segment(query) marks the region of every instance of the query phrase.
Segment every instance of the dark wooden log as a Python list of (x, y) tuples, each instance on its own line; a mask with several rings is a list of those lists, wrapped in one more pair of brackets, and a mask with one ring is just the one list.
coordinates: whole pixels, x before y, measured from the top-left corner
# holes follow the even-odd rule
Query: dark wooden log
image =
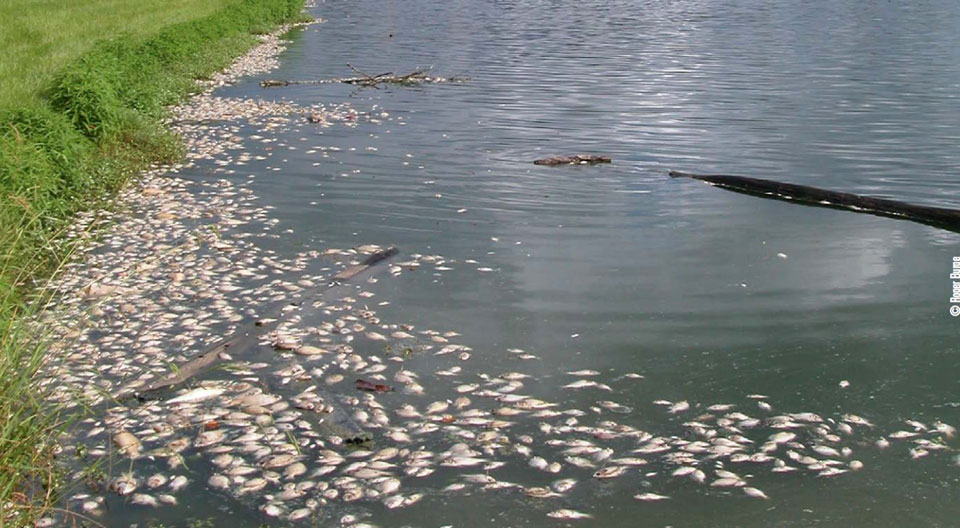
[(533, 163), (537, 165), (555, 166), (560, 165), (582, 165), (604, 163), (611, 163), (611, 157), (588, 154), (577, 154), (575, 155), (565, 155), (557, 156), (535, 160)]
[(723, 175), (703, 175), (672, 171), (668, 174), (675, 178), (681, 177), (695, 179), (728, 190), (745, 194), (811, 206), (831, 208), (908, 220), (960, 233), (960, 210), (919, 205), (898, 201), (827, 190), (819, 188), (748, 177)]

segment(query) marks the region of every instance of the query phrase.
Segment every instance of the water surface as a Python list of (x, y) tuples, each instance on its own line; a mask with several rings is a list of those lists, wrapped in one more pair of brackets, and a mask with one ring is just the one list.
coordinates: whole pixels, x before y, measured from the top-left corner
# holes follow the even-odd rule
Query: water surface
[[(494, 373), (518, 368), (537, 376), (529, 391), (584, 410), (600, 399), (613, 399), (635, 410), (623, 422), (671, 434), (699, 412), (671, 418), (653, 400), (688, 400), (695, 406), (727, 401), (755, 409), (746, 394), (763, 393), (778, 412), (859, 413), (890, 433), (906, 419), (959, 423), (957, 320), (949, 317), (950, 266), (960, 238), (952, 233), (903, 221), (758, 199), (667, 176), (669, 170), (737, 174), (938, 206), (959, 207), (960, 87), (960, 4), (950, 2), (593, 1), (357, 1), (320, 3), (310, 11), (328, 22), (295, 32), (280, 69), (268, 78), (319, 79), (352, 75), (347, 62), (370, 73), (403, 72), (430, 65), (437, 75), (467, 74), (469, 83), (374, 89), (335, 84), (261, 88), (257, 78), (223, 90), (223, 94), (285, 99), (304, 104), (349, 102), (359, 110), (390, 114), (384, 122), (322, 128), (308, 125), (277, 134), (275, 143), (248, 142), (251, 153), (270, 157), (237, 169), (231, 177), (249, 184), (290, 233), (274, 242), (279, 252), (372, 243), (397, 245), (404, 253), (439, 254), (451, 261), (449, 272), (425, 268), (374, 284), (381, 318), (461, 332), (476, 357), (463, 369)], [(608, 482), (585, 481), (559, 505), (591, 513), (583, 526), (953, 526), (960, 514), (959, 469), (949, 452), (912, 461), (905, 448), (876, 451), (869, 435), (854, 449), (866, 468), (832, 479), (749, 470), (770, 502), (638, 474)], [(439, 494), (442, 479), (423, 485), (424, 501), (396, 512), (374, 507), (367, 521), (384, 526), (544, 526), (549, 508), (510, 493)], [(640, 383), (614, 385), (614, 395), (564, 390), (565, 371), (596, 368), (609, 380), (632, 370), (646, 376)], [(540, 167), (529, 163), (539, 157), (583, 151), (612, 155), (613, 164), (593, 167)], [(496, 473), (499, 479), (530, 483), (533, 470), (520, 464)], [(648, 504), (632, 499), (647, 483), (672, 500)], [(515, 346), (540, 357), (521, 365), (504, 350)], [(239, 524), (255, 526), (265, 519), (254, 516)]]

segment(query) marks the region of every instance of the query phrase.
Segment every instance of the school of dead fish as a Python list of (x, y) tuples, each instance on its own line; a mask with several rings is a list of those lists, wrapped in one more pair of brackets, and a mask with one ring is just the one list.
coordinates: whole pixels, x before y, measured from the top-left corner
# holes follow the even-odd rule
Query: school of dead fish
[[(567, 499), (571, 489), (623, 481), (640, 503), (670, 500), (656, 490), (657, 482), (680, 482), (706, 493), (775, 501), (751, 482), (759, 474), (798, 473), (814, 478), (836, 478), (864, 467), (856, 455), (866, 449), (902, 449), (915, 459), (946, 451), (956, 429), (945, 423), (908, 420), (901, 429), (883, 434), (868, 419), (847, 412), (831, 415), (778, 409), (767, 397), (755, 393), (729, 403), (652, 400), (670, 418), (667, 430), (648, 429), (644, 417), (616, 400), (618, 393), (642, 391), (643, 376), (634, 372), (615, 376), (588, 369), (560, 373), (563, 391), (594, 391), (596, 402), (579, 409), (536, 397), (527, 387), (533, 377), (523, 372), (523, 363), (538, 356), (520, 349), (478, 350), (457, 341), (460, 334), (379, 319), (373, 277), (355, 286), (355, 294), (286, 311), (278, 329), (262, 340), (256, 360), (238, 359), (157, 401), (115, 402), (109, 397), (121, 387), (143, 386), (237, 329), (240, 322), (262, 317), (266, 308), (326, 282), (344, 266), (379, 247), (313, 250), (288, 258), (258, 247), (256, 239), (282, 236), (276, 222), (246, 186), (225, 180), (187, 181), (174, 174), (205, 159), (226, 175), (239, 171), (252, 157), (244, 152), (239, 121), (263, 134), (301, 122), (304, 110), (289, 104), (231, 100), (213, 96), (212, 90), (241, 76), (272, 68), (283, 43), (274, 34), (229, 71), (209, 82), (206, 91), (174, 111), (174, 126), (189, 143), (192, 158), (183, 166), (156, 168), (123, 194), (124, 211), (81, 214), (71, 236), (90, 238), (78, 257), (52, 286), (63, 295), (41, 322), (62, 338), (45, 368), (44, 386), (51, 399), (71, 408), (95, 408), (63, 439), (62, 458), (103, 459), (114, 468), (104, 490), (87, 489), (66, 498), (65, 509), (95, 518), (103, 516), (108, 493), (144, 510), (176, 506), (184, 492), (230, 495), (269, 517), (293, 522), (325, 516), (333, 504), (359, 506), (339, 519), (341, 525), (370, 526), (364, 506), (377, 502), (387, 509), (408, 508), (433, 495), (504, 493), (533, 500), (548, 518), (566, 521), (592, 518)], [(376, 441), (356, 447), (318, 430), (330, 408), (343, 407)], [(310, 126), (355, 125), (361, 117), (376, 124), (386, 113), (360, 113), (345, 106), (308, 109)], [(393, 276), (423, 268), (450, 271), (459, 261), (444, 256), (415, 254), (387, 266)], [(518, 367), (506, 372), (479, 372), (469, 361), (477, 353), (510, 357)], [(496, 476), (505, 467), (522, 468), (527, 478), (510, 482)], [(45, 526), (67, 521), (46, 516), (37, 523)], [(73, 476), (83, 479), (83, 463), (78, 463)], [(414, 362), (433, 371), (414, 371)], [(246, 139), (272, 141), (257, 134)]]

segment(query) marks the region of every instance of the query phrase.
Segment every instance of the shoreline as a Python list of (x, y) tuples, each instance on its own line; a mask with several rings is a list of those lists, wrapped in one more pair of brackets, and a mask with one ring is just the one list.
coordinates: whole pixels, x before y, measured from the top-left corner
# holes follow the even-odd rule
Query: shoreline
[[(228, 116), (233, 119), (292, 114), (298, 110), (288, 105), (256, 101), (242, 105), (237, 101), (225, 101), (212, 95), (213, 90), (247, 76), (268, 71), (278, 65), (276, 57), (286, 48), (279, 36), (299, 26), (321, 22), (315, 21), (282, 25), (268, 34), (259, 36), (260, 42), (238, 57), (226, 68), (213, 74), (209, 79), (195, 81), (199, 91), (170, 109), (170, 117), (163, 120), (164, 129), (181, 137), (186, 154), (184, 162), (152, 167), (134, 176), (126, 176), (123, 186), (91, 209), (73, 214), (70, 229), (52, 241), (58, 252), (70, 253), (71, 264), (58, 271), (37, 290), (41, 301), (57, 289), (63, 294), (62, 285), (68, 283), (77, 266), (83, 266), (81, 254), (94, 249), (118, 229), (132, 227), (127, 222), (149, 210), (155, 212), (154, 224), (140, 225), (138, 231), (144, 236), (172, 221), (172, 201), (183, 200), (189, 182), (172, 177), (181, 169), (203, 159), (208, 159), (225, 150), (216, 135), (217, 124), (187, 126), (185, 117), (215, 117), (210, 112), (220, 112), (216, 117), (223, 118), (226, 108), (234, 111)], [(58, 341), (51, 326), (36, 326), (30, 320), (35, 306), (4, 323), (4, 369), (20, 367), (24, 372), (21, 383), (31, 387), (18, 389), (20, 402), (6, 416), (38, 422), (38, 429), (19, 433), (27, 435), (19, 440), (41, 446), (38, 451), (27, 445), (24, 455), (32, 459), (40, 456), (47, 462), (50, 450), (62, 459), (61, 445), (49, 435), (57, 435), (76, 413), (77, 402), (68, 400), (59, 404), (51, 396), (50, 365), (61, 364), (65, 359), (56, 357), (73, 344), (80, 335), (77, 328), (64, 328)], [(0, 521), (13, 526), (30, 524), (52, 505), (63, 479), (55, 475), (57, 470), (44, 462), (41, 468), (39, 460), (19, 462), (30, 466), (4, 478), (11, 487), (0, 499)], [(70, 304), (65, 296), (57, 300), (58, 307), (40, 312), (40, 321), (51, 323), (50, 319), (63, 315), (63, 303)], [(82, 296), (103, 294), (104, 287), (91, 282), (73, 294)], [(73, 324), (79, 321), (78, 315), (89, 320), (97, 317), (98, 308), (71, 315)], [(47, 516), (36, 520), (38, 526), (51, 522)], [(35, 345), (37, 333), (43, 337), (40, 343)], [(236, 219), (227, 219), (228, 224), (236, 225)], [(32, 416), (45, 416), (43, 420), (35, 420)], [(15, 455), (4, 452), (5, 459)], [(197, 210), (205, 210), (193, 202)]]

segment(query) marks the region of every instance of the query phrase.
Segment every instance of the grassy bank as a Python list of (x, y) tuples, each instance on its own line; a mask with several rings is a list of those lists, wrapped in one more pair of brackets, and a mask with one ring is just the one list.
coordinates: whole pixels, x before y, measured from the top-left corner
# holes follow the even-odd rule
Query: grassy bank
[(57, 240), (77, 211), (96, 206), (138, 172), (153, 163), (173, 161), (181, 155), (181, 143), (160, 125), (166, 108), (194, 90), (194, 81), (222, 68), (256, 42), (254, 34), (268, 31), (278, 24), (298, 19), (304, 0), (91, 0), (79, 3), (61, 0), (12, 0), (0, 6), (0, 333), (0, 501), (0, 525), (7, 525), (12, 503), (29, 509), (24, 492), (38, 492), (47, 486), (49, 452), (44, 448), (52, 428), (63, 418), (45, 407), (33, 379), (44, 353), (35, 336), (20, 325), (37, 303), (29, 303), (36, 282), (50, 275), (68, 250)]

